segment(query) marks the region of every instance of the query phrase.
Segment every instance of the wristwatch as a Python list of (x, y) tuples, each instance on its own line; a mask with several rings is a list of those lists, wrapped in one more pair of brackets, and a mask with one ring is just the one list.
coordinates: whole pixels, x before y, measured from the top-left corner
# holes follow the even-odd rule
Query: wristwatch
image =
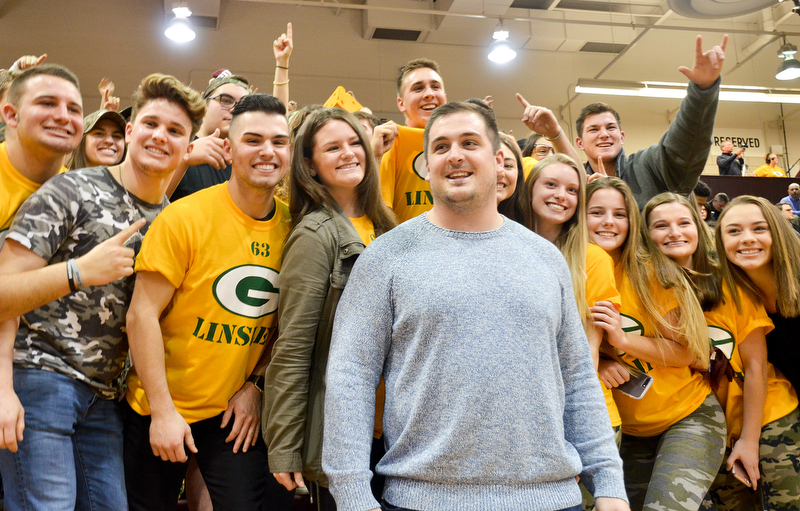
[(264, 376), (253, 374), (245, 381), (252, 383), (263, 395), (264, 389), (264, 384), (265, 380)]

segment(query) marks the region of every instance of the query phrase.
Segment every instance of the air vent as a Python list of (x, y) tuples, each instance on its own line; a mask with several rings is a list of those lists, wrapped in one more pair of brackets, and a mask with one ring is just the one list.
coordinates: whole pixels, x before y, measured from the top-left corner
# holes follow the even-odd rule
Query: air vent
[(586, 42), (579, 50), (579, 52), (599, 53), (618, 54), (624, 50), (628, 46), (627, 44), (595, 42)]
[(573, 10), (582, 11), (605, 12), (630, 14), (632, 10), (635, 10), (635, 6), (625, 3), (600, 2), (580, 0), (562, 0), (558, 5), (558, 10)]
[(218, 18), (213, 16), (204, 16), (192, 15), (189, 19), (192, 26), (199, 28), (210, 28), (214, 29), (218, 28)]
[(526, 9), (545, 10), (553, 3), (553, 0), (514, 0), (510, 6), (512, 8)]
[(418, 41), (422, 31), (411, 30), (380, 28), (376, 28), (372, 35), (372, 39), (403, 41)]

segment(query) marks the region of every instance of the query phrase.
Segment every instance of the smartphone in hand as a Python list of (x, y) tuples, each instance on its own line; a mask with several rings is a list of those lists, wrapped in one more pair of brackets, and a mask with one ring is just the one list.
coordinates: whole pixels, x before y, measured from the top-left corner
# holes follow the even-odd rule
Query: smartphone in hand
[(752, 483), (744, 466), (741, 460), (737, 459), (734, 464), (730, 472), (734, 477), (745, 485), (749, 488), (752, 488)]
[(626, 382), (616, 387), (615, 389), (637, 400), (642, 398), (646, 394), (653, 382), (653, 377), (645, 373), (641, 373), (637, 375), (631, 374), (631, 378)]

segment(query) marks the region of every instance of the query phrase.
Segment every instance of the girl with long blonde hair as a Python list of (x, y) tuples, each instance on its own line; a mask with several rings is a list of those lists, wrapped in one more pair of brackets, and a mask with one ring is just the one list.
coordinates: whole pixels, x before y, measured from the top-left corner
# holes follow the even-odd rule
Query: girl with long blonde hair
[[(731, 201), (719, 216), (715, 235), (720, 268), (726, 292), (733, 297), (728, 316), (747, 317), (752, 310), (765, 311), (771, 321), (766, 328), (766, 339), (759, 337), (754, 344), (749, 338), (737, 346), (741, 360), (732, 357), (731, 362), (738, 374), (737, 362), (746, 365), (728, 386), (727, 407), (729, 425), (735, 420), (731, 441), (738, 440), (733, 446), (727, 464), (730, 469), (734, 459), (741, 459), (753, 483), (761, 476), (760, 492), (751, 492), (728, 473), (720, 472), (712, 495), (719, 510), (743, 508), (786, 509), (796, 507), (800, 488), (800, 476), (795, 465), (800, 439), (800, 415), (797, 408), (798, 362), (800, 358), (800, 345), (797, 341), (797, 331), (800, 325), (800, 244), (790, 225), (766, 199), (750, 196), (740, 196)], [(749, 370), (747, 357), (754, 355), (768, 360), (754, 370)], [(753, 395), (765, 402), (760, 408), (761, 416), (753, 412)], [(767, 381), (764, 389), (748, 392), (749, 387), (763, 378)]]
[(620, 451), (624, 463), (626, 484), (632, 510), (649, 509), (696, 510), (714, 479), (723, 458), (725, 424), (722, 410), (703, 374), (694, 368), (707, 368), (709, 356), (708, 337), (702, 310), (692, 287), (680, 268), (654, 248), (650, 236), (651, 208), (646, 207), (643, 219), (628, 185), (618, 178), (602, 178), (592, 182), (586, 191), (589, 237), (613, 257), (622, 306), (619, 312), (603, 303), (590, 309), (595, 320), (607, 333), (608, 342), (613, 348), (612, 357), (600, 362), (601, 381), (615, 388), (632, 377), (645, 374), (653, 378), (652, 385), (640, 400), (615, 390), (614, 395), (622, 420), (622, 439)]

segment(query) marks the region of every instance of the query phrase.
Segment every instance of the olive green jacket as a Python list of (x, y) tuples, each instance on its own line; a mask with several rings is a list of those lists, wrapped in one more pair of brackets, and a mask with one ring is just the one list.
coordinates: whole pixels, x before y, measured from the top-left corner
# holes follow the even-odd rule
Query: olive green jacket
[(269, 468), (272, 473), (302, 471), (305, 479), (327, 486), (327, 480), (321, 466), (324, 410), (325, 377), (334, 317), (339, 299), (356, 260), (365, 247), (351, 222), (335, 204), (332, 209), (324, 206), (306, 215), (290, 233), (284, 247), (280, 280), (279, 333), (266, 374), (262, 420), (264, 439), (269, 451)]

